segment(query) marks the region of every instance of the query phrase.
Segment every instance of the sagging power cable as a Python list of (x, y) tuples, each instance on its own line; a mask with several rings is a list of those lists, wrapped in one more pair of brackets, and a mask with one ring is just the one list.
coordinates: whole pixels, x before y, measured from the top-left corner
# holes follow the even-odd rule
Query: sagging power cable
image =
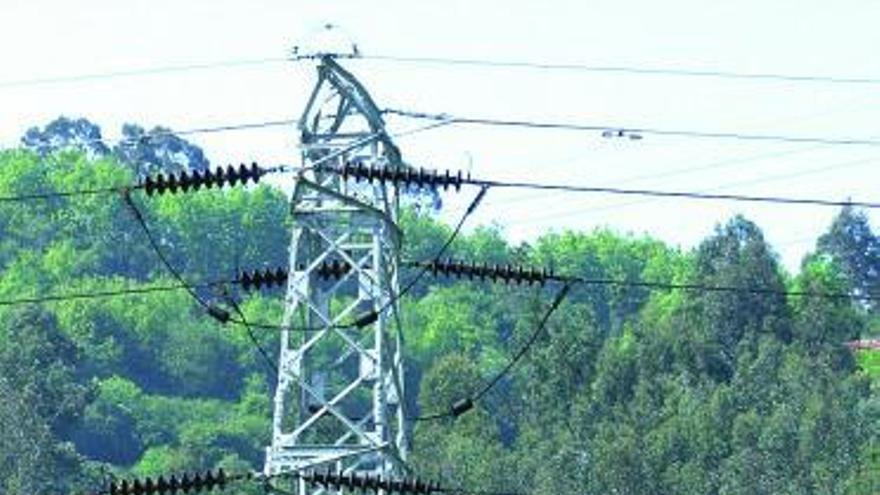
[(395, 186), (404, 185), (411, 185), (446, 188), (450, 187), (459, 188), (465, 184), (486, 188), (500, 188), (546, 190), (579, 193), (603, 194), (711, 201), (724, 201), (801, 206), (846, 207), (857, 207), (869, 209), (880, 209), (880, 203), (848, 200), (841, 201), (816, 198), (796, 198), (776, 196), (757, 196), (734, 194), (708, 193), (610, 187), (492, 180), (474, 178), (459, 171), (418, 169), (410, 171), (403, 171), (385, 167), (371, 167), (347, 164), (340, 167), (324, 169), (338, 174), (344, 178), (359, 181), (390, 183)]
[(739, 72), (720, 70), (668, 68), (660, 67), (606, 66), (583, 63), (564, 63), (506, 60), (474, 59), (436, 57), (388, 55), (378, 54), (361, 54), (353, 59), (372, 60), (397, 63), (459, 66), (478, 66), (494, 68), (507, 68), (561, 71), (579, 71), (583, 72), (657, 76), (674, 76), (727, 79), (759, 81), (859, 85), (880, 85), (880, 78), (864, 77), (830, 76), (802, 74), (760, 73)]
[(683, 283), (642, 280), (584, 277), (558, 274), (546, 268), (540, 269), (518, 265), (496, 265), (458, 261), (449, 259), (433, 264), (430, 268), (435, 274), (463, 279), (510, 283), (521, 285), (537, 284), (542, 286), (552, 282), (573, 285), (634, 287), (658, 290), (682, 290), (686, 291), (765, 295), (772, 295), (788, 297), (801, 297), (834, 300), (880, 300), (880, 294), (857, 294), (845, 292), (837, 292), (797, 290), (782, 290), (769, 287), (714, 285), (695, 283)]
[(499, 281), (518, 284), (544, 284), (550, 282), (558, 282), (564, 284), (535, 330), (526, 342), (501, 371), (474, 393), (453, 403), (449, 410), (408, 419), (415, 421), (430, 421), (458, 417), (472, 409), (477, 401), (484, 397), (503, 377), (507, 375), (535, 344), (549, 318), (561, 303), (573, 285), (604, 286), (610, 285), (665, 290), (685, 290), (712, 293), (730, 293), (820, 298), (834, 300), (880, 300), (880, 294), (859, 294), (839, 292), (821, 292), (801, 290), (780, 290), (767, 287), (749, 286), (722, 286), (693, 283), (682, 283), (626, 280), (557, 275), (551, 271), (505, 265), (481, 265), (448, 260), (433, 265), (432, 272), (449, 276), (495, 282)]
[(5, 306), (34, 305), (55, 302), (109, 298), (131, 296), (167, 292), (173, 292), (187, 290), (217, 288), (235, 281), (224, 280), (220, 281), (201, 283), (180, 283), (169, 285), (163, 285), (96, 291), (26, 297), (0, 300), (0, 307)]
[[(862, 294), (842, 292), (827, 292), (784, 290), (752, 286), (724, 286), (690, 283), (680, 283), (624, 279), (573, 277), (557, 276), (547, 269), (539, 270), (513, 266), (504, 266), (500, 268), (487, 265), (445, 260), (437, 263), (415, 262), (404, 262), (404, 264), (428, 268), (430, 272), (441, 275), (461, 277), (475, 280), (488, 281), (498, 280), (510, 283), (528, 285), (534, 283), (541, 285), (554, 281), (569, 282), (573, 285), (635, 287), (656, 290), (680, 290), (698, 292), (769, 295), (835, 300), (851, 300), (880, 301), (880, 294)], [(218, 289), (225, 286), (242, 284), (241, 279), (237, 279), (202, 282), (187, 282), (178, 284), (99, 291), (24, 297), (8, 299), (0, 299), (0, 307), (119, 297), (195, 289)], [(280, 325), (264, 325), (249, 323), (254, 328), (282, 329)], [(357, 328), (356, 324), (338, 325), (336, 328)], [(527, 273), (524, 277), (505, 275), (509, 273), (517, 274), (521, 272)], [(453, 267), (470, 266), (462, 272)], [(299, 330), (295, 327), (288, 330)]]
[(672, 137), (770, 142), (776, 142), (846, 146), (880, 146), (880, 140), (860, 138), (832, 138), (783, 135), (753, 134), (730, 132), (675, 129), (628, 127), (613, 125), (569, 123), (562, 122), (456, 116), (442, 113), (430, 113), (396, 109), (385, 109), (383, 113), (416, 119), (447, 122), (453, 124), (529, 128), (534, 129), (575, 131), (600, 133), (606, 137), (626, 137), (651, 135)]
[(224, 310), (210, 303), (199, 295), (195, 289), (187, 284), (184, 278), (165, 255), (158, 241), (149, 227), (142, 213), (131, 196), (131, 192), (127, 190), (122, 193), (123, 199), (128, 209), (145, 236), (152, 249), (164, 267), (185, 289), (196, 302), (201, 306), (213, 317), (222, 323), (227, 323), (230, 319), (230, 315)]
[(226, 290), (224, 295), (227, 302), (233, 309), (238, 316), (242, 325), (245, 329), (247, 335), (252, 345), (258, 352), (261, 356), (265, 365), (270, 374), (277, 379), (278, 367), (276, 363), (258, 340), (246, 316), (240, 306), (232, 296)]
[[(254, 334), (252, 328), (240, 307), (232, 297), (227, 294), (226, 300), (237, 314), (239, 318), (233, 318), (228, 311), (202, 298), (195, 289), (189, 286), (185, 286), (187, 291), (194, 300), (205, 309), (210, 316), (222, 324), (231, 323), (244, 327), (251, 343), (261, 356), (271, 374), (277, 374), (277, 366), (266, 350), (262, 346)], [(180, 273), (167, 258), (163, 252), (157, 240), (149, 228), (142, 214), (127, 190), (123, 197), (126, 204), (147, 238), (153, 250), (168, 272), (184, 286), (185, 281)]]
[(553, 301), (526, 342), (501, 370), (475, 392), (464, 398), (458, 400), (446, 411), (429, 414), (410, 419), (414, 421), (431, 421), (460, 416), (468, 411), (506, 376), (510, 373), (517, 364), (529, 351), (543, 332), (549, 319), (560, 305), (570, 290), (570, 284), (566, 283), (557, 293)]
[(198, 171), (165, 174), (161, 173), (151, 176), (146, 176), (134, 184), (111, 187), (90, 188), (71, 190), (39, 192), (7, 196), (0, 196), (0, 203), (9, 202), (19, 202), (39, 200), (47, 200), (80, 196), (118, 194), (127, 191), (142, 190), (149, 196), (194, 191), (201, 189), (221, 188), (226, 186), (245, 185), (249, 182), (258, 183), (262, 177), (269, 174), (290, 172), (296, 169), (282, 165), (265, 168), (254, 162), (248, 165), (241, 163), (236, 167), (231, 165)]

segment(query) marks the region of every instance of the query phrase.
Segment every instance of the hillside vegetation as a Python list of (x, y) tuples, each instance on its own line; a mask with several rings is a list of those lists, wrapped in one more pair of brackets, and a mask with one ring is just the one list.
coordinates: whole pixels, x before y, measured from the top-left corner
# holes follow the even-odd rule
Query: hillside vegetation
[[(659, 291), (640, 286), (576, 285), (529, 354), (470, 412), (458, 418), (415, 424), (412, 461), (417, 472), (458, 486), (539, 494), (872, 494), (880, 492), (880, 391), (870, 377), (880, 374), (878, 353), (853, 354), (842, 343), (880, 333), (878, 302), (784, 295), (785, 290), (880, 295), (880, 243), (862, 212), (845, 207), (796, 274), (785, 273), (757, 225), (740, 216), (729, 220), (691, 251), (681, 251), (656, 240), (606, 231), (551, 233), (531, 244), (511, 245), (497, 229), (479, 228), (455, 241), (451, 254), (476, 261), (552, 267), (556, 272), (592, 278), (773, 289), (769, 292)], [(64, 493), (98, 487), (109, 475), (145, 475), (220, 467), (232, 470), (260, 468), (270, 431), (273, 378), (241, 328), (217, 323), (184, 291), (0, 306), (0, 494)], [(32, 201), (0, 201), (0, 301), (49, 295), (148, 287), (173, 283), (119, 195), (83, 195)], [(553, 295), (552, 289), (425, 278), (402, 303), (407, 343), (408, 404), (413, 413), (443, 411), (500, 370), (534, 330)], [(269, 186), (151, 197), (133, 194), (173, 264), (191, 280), (231, 279), (238, 268), (285, 267), (291, 222), (287, 197)], [(117, 153), (0, 151), (0, 196), (124, 185), (136, 179)], [(430, 259), (452, 232), (425, 213), (404, 213), (405, 258)], [(279, 321), (281, 293), (241, 294), (245, 314), (256, 321)], [(263, 347), (277, 350), (277, 331), (258, 332)]]

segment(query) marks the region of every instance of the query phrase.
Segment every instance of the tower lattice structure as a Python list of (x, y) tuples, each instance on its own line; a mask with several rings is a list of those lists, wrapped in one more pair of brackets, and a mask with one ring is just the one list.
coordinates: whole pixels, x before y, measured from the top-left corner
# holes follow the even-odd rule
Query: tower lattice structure
[[(401, 154), (390, 138), (378, 107), (358, 80), (329, 55), (318, 57), (317, 80), (298, 125), (301, 137), (303, 171), (296, 180), (291, 199), (293, 222), (289, 258), (289, 278), (285, 296), (271, 444), (267, 449), (264, 471), (267, 475), (312, 468), (392, 476), (402, 469), (408, 442), (405, 420), (401, 329), (397, 303), (400, 232), (397, 226), (398, 197), (394, 188), (342, 179), (339, 174), (327, 171), (347, 163), (401, 168)], [(338, 279), (323, 276), (317, 270), (322, 263), (335, 261), (351, 267)], [(299, 493), (307, 492), (302, 483)]]

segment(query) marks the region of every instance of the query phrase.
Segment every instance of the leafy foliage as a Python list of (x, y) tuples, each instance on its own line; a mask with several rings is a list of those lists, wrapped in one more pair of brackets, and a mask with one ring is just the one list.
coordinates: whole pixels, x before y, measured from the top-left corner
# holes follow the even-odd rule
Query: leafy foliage
[[(844, 300), (764, 294), (687, 291), (653, 292), (644, 287), (585, 285), (575, 287), (524, 360), (464, 416), (415, 424), (411, 462), (419, 472), (456, 487), (536, 493), (873, 494), (880, 488), (880, 399), (876, 353), (852, 354), (842, 343), (875, 332), (876, 308)], [(164, 292), (94, 300), (70, 300), (33, 307), (0, 307), (0, 492), (49, 493), (92, 486), (105, 474), (154, 475), (189, 469), (259, 469), (270, 430), (272, 381), (246, 334), (213, 321), (186, 293)], [(521, 262), (584, 278), (676, 282), (786, 290), (863, 293), (876, 290), (872, 274), (877, 272), (876, 239), (863, 215), (845, 208), (796, 276), (785, 275), (758, 227), (742, 217), (732, 219), (692, 251), (683, 252), (646, 237), (622, 236), (607, 230), (547, 235), (530, 245), (511, 246), (497, 228), (481, 228), (455, 242), (450, 253), (489, 263)], [(119, 198), (112, 196), (57, 197), (48, 201), (0, 203), (0, 299), (150, 286), (172, 282)], [(409, 412), (427, 414), (445, 410), (494, 376), (530, 336), (549, 300), (547, 290), (425, 278), (404, 302)], [(268, 186), (136, 199), (173, 264), (194, 280), (230, 279), (237, 269), (285, 265), (290, 223), (285, 197)], [(29, 137), (35, 151), (0, 151), (0, 195), (130, 184), (136, 171), (119, 164), (120, 155), (56, 149), (55, 127)], [(402, 217), (407, 259), (430, 259), (451, 232), (427, 215), (408, 210)], [(240, 295), (248, 320), (276, 322), (282, 308), (279, 293)], [(164, 151), (134, 150), (130, 159), (165, 171), (199, 162), (161, 162), (185, 144), (169, 138)], [(94, 136), (95, 128), (68, 122), (69, 133)], [(257, 334), (265, 348), (277, 348), (277, 333)], [(131, 127), (132, 136), (149, 134)]]
[(22, 145), (42, 157), (46, 157), (59, 151), (81, 151), (91, 160), (112, 156), (139, 176), (186, 171), (202, 171), (208, 168), (210, 164), (201, 149), (175, 134), (170, 128), (156, 127), (148, 131), (137, 124), (124, 124), (122, 128), (122, 139), (112, 148), (105, 143), (99, 126), (84, 118), (73, 119), (63, 116), (54, 120), (41, 129), (37, 127), (30, 128), (21, 139)]

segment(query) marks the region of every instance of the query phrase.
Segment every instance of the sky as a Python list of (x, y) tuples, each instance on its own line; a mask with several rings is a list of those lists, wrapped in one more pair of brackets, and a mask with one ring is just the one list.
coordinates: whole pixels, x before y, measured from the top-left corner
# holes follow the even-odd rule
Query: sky
[[(123, 122), (167, 126), (178, 130), (299, 117), (315, 78), (313, 63), (283, 61), (295, 45), (306, 51), (357, 45), (364, 55), (426, 57), (823, 76), (843, 78), (880, 78), (879, 2), (798, 0), (718, 2), (692, 1), (443, 1), (234, 1), (2, 0), (0, 40), (0, 145), (12, 146), (29, 127), (45, 124), (60, 115), (87, 118), (100, 125), (106, 138), (118, 137)], [(470, 116), (693, 131), (804, 136), (833, 139), (880, 139), (880, 84), (775, 81), (411, 63), (363, 59), (342, 61), (363, 83), (380, 106)], [(704, 139), (648, 135), (640, 140), (602, 138), (601, 133), (465, 126), (450, 126), (398, 138), (405, 160), (416, 166), (470, 170), (478, 178), (683, 191), (698, 191), (878, 202), (880, 147)], [(687, 250), (711, 233), (716, 225), (739, 213), (758, 223), (786, 266), (794, 271), (836, 213), (835, 208), (696, 202), (551, 192), (492, 190), (467, 226), (495, 225), (513, 242), (530, 241), (545, 233), (606, 227), (624, 233), (650, 235)], [(297, 133), (292, 126), (190, 136), (216, 165), (230, 162), (299, 163)], [(208, 69), (77, 79), (70, 76), (211, 63), (222, 65)], [(446, 196), (441, 218), (454, 223), (476, 190)], [(401, 132), (424, 123), (389, 117), (390, 131)], [(874, 227), (880, 226), (880, 213), (870, 213)], [(338, 26), (327, 34), (325, 24)], [(259, 59), (265, 63), (236, 64)]]

